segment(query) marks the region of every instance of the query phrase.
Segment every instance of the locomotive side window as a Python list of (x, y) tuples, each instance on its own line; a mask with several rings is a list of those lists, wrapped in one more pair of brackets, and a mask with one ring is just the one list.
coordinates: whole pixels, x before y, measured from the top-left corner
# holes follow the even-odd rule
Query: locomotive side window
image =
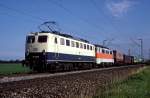
[(96, 51), (97, 52), (99, 52), (99, 48), (97, 46)]
[(110, 51), (108, 51), (108, 54), (110, 54)]
[(98, 52), (101, 53), (101, 48), (99, 48)]
[(60, 44), (62, 45), (66, 44), (65, 43), (63, 38), (60, 38)]
[(86, 49), (86, 44), (84, 44), (84, 49)]
[(89, 45), (87, 45), (87, 50), (89, 50)]
[(93, 45), (93, 50), (95, 50), (95, 47)]
[(83, 44), (81, 42), (80, 44), (80, 48), (83, 48)]
[(38, 38), (38, 42), (42, 43), (47, 42), (47, 36), (39, 36)]
[(90, 50), (92, 50), (92, 46), (90, 46)]
[(56, 36), (54, 40), (55, 44), (57, 44), (57, 40)]
[(108, 54), (108, 52), (109, 51), (105, 50), (105, 53)]
[(76, 47), (79, 48), (79, 44), (80, 43), (76, 42)]
[(110, 51), (106, 50), (106, 54), (109, 54), (109, 52)]
[(74, 41), (71, 41), (71, 46), (74, 47), (75, 47), (75, 45)]
[(102, 53), (105, 53), (105, 51), (106, 50), (102, 49)]
[(66, 40), (66, 46), (70, 46), (70, 40)]
[(35, 41), (35, 37), (33, 36), (28, 36), (27, 39), (27, 43), (34, 43)]
[(110, 51), (110, 54), (112, 54), (112, 51)]

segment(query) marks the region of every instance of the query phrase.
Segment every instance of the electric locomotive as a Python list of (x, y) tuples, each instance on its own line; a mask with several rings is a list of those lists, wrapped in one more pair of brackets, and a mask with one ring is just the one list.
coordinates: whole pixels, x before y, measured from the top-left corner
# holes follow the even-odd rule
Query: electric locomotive
[[(85, 67), (91, 67), (94, 65), (95, 61), (95, 46), (87, 41), (82, 39), (72, 37), (72, 36), (65, 34), (64, 34), (57, 32), (37, 32), (35, 33), (30, 33), (26, 38), (26, 44), (25, 57), (25, 61), (26, 65), (30, 67), (31, 69), (40, 71), (49, 69), (52, 70), (57, 68), (60, 69), (70, 69), (76, 67), (84, 68)], [(87, 66), (88, 65), (90, 66)]]

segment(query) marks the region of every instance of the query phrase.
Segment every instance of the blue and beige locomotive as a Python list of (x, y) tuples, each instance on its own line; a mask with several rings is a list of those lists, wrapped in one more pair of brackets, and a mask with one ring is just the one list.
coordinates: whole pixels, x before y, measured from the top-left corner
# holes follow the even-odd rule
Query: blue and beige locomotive
[(64, 34), (57, 32), (48, 32), (42, 31), (44, 32), (40, 32), (32, 33), (28, 34), (26, 38), (26, 42), (25, 59), (26, 66), (29, 66), (31, 69), (39, 71), (48, 70), (52, 70), (56, 69), (61, 70), (69, 70), (77, 68), (92, 68), (90, 67), (94, 66), (95, 60), (95, 46), (87, 41), (82, 39), (72, 37), (72, 36), (65, 34)]

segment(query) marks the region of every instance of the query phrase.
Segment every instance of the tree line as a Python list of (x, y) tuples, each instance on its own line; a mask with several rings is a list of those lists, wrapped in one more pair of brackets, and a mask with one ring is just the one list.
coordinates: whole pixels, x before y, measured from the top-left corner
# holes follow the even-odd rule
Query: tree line
[(21, 60), (18, 59), (14, 60), (0, 60), (0, 63), (21, 63), (23, 61)]

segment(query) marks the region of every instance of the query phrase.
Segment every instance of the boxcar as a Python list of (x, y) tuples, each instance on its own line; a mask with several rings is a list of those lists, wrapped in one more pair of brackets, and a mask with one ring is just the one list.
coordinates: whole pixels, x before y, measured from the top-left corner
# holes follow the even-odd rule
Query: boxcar
[(124, 56), (124, 64), (133, 64), (134, 62), (134, 57), (133, 56), (125, 55)]
[(114, 60), (114, 64), (117, 65), (121, 65), (125, 62), (124, 61), (123, 53), (119, 52), (115, 50), (113, 52)]

